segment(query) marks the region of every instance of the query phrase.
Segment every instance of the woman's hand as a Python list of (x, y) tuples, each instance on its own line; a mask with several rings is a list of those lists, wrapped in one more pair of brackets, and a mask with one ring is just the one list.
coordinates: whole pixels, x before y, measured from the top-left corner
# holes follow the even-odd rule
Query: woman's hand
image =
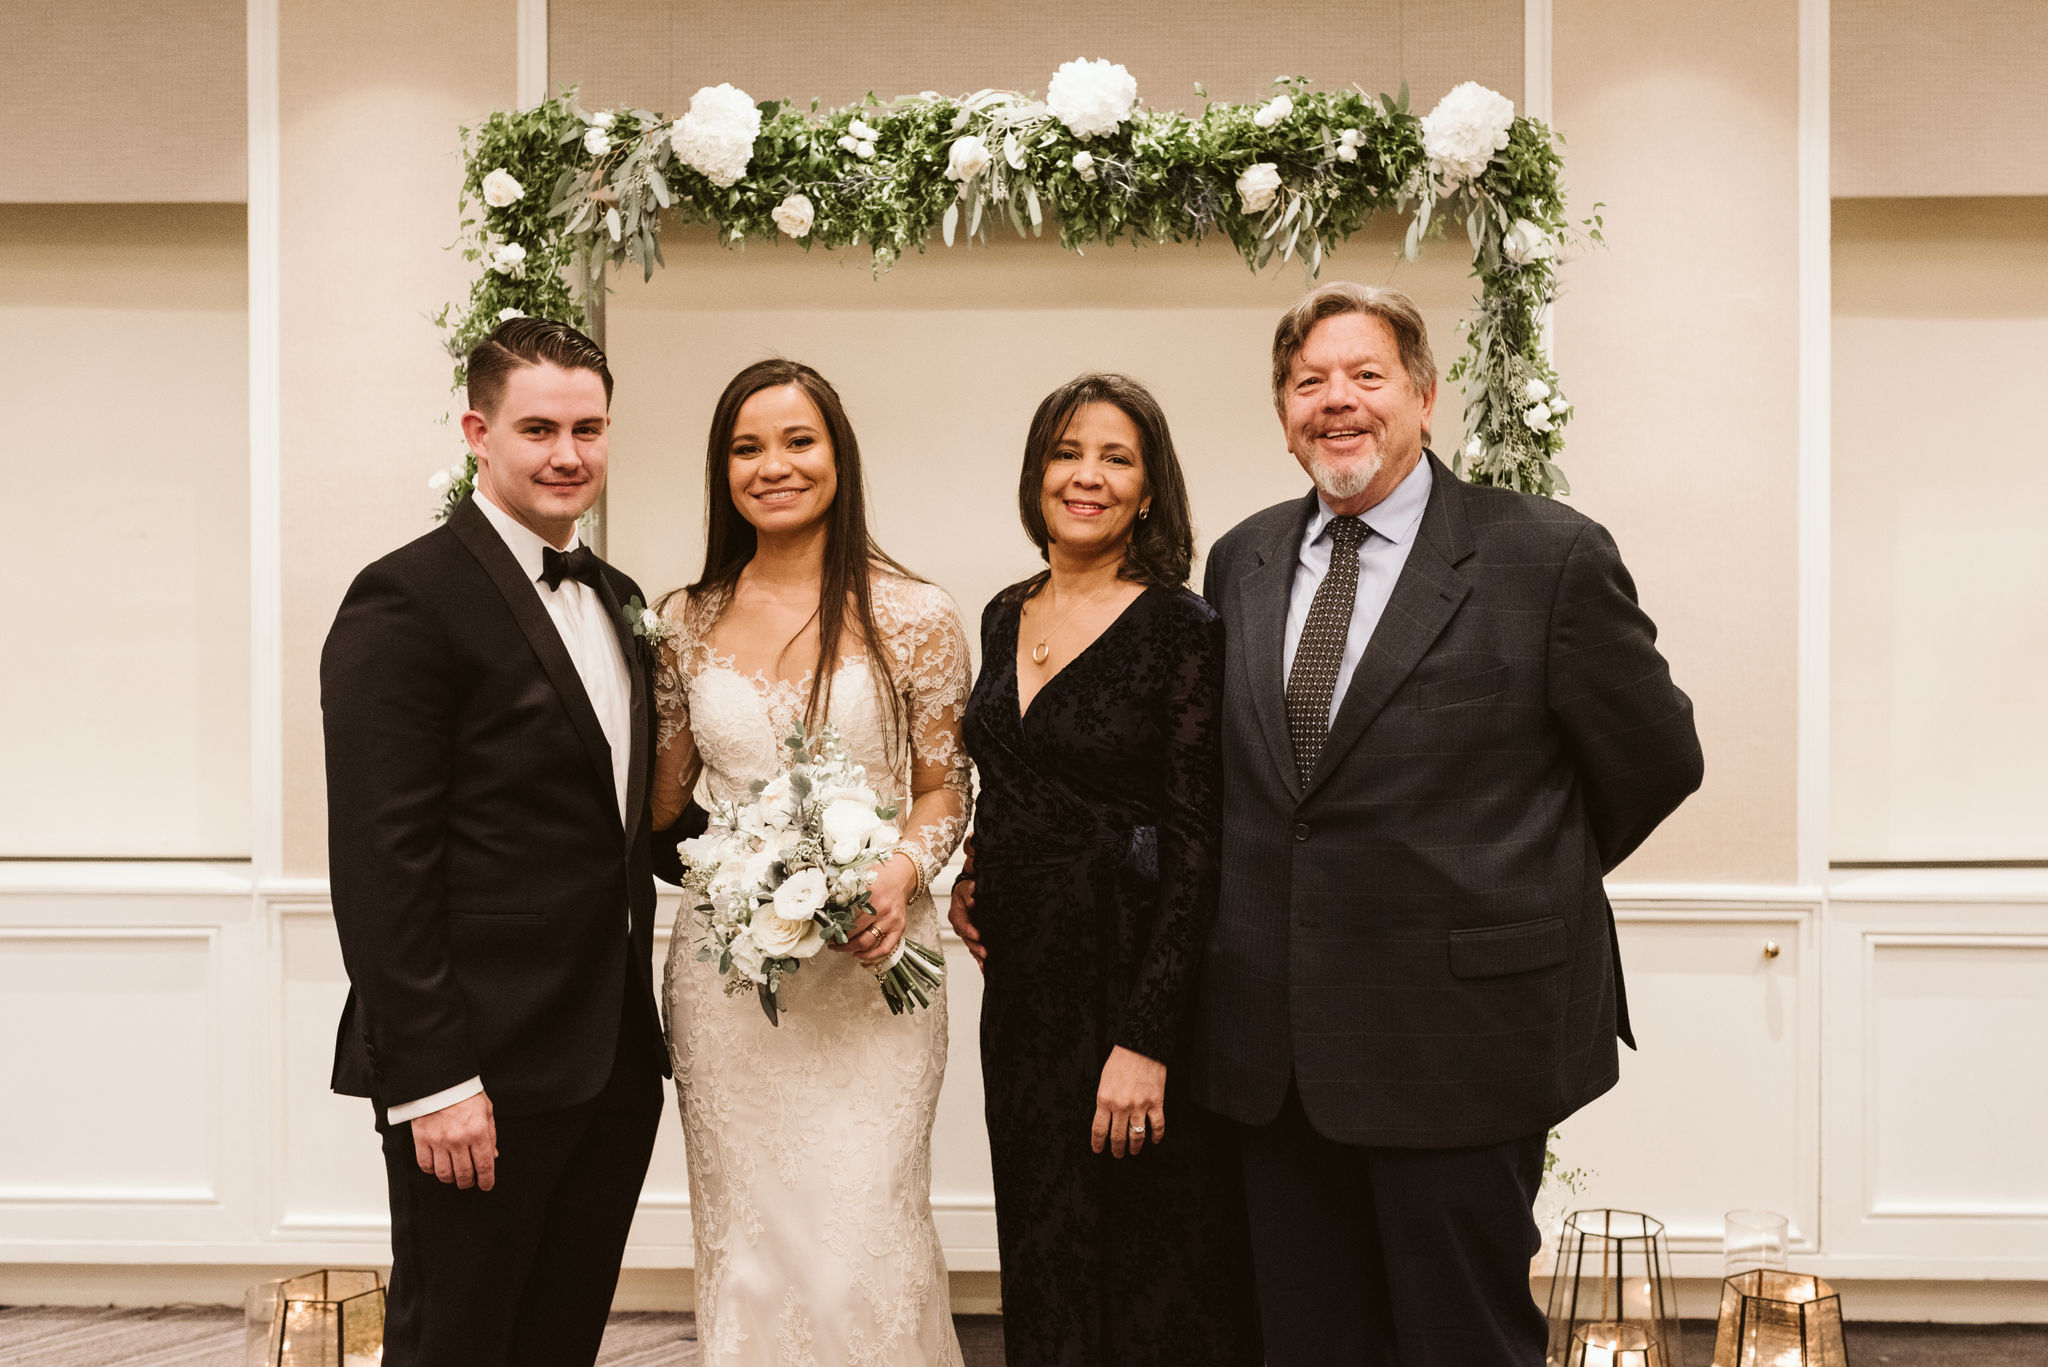
[(974, 842), (971, 834), (964, 843), (965, 861), (961, 873), (956, 877), (949, 899), (948, 920), (954, 930), (967, 945), (978, 966), (985, 970), (987, 953), (972, 919), (976, 881), (974, 873)]
[(836, 950), (853, 953), (864, 966), (877, 967), (888, 959), (902, 939), (907, 926), (907, 907), (910, 894), (917, 881), (917, 870), (909, 855), (899, 851), (879, 869), (869, 893), (868, 910), (856, 918), (846, 942), (831, 947)]
[(1098, 1084), (1097, 1105), (1091, 1131), (1091, 1148), (1101, 1154), (1106, 1143), (1115, 1157), (1135, 1156), (1148, 1140), (1158, 1142), (1165, 1138), (1164, 1090), (1167, 1072), (1165, 1064), (1120, 1046), (1114, 1048), (1105, 1064)]

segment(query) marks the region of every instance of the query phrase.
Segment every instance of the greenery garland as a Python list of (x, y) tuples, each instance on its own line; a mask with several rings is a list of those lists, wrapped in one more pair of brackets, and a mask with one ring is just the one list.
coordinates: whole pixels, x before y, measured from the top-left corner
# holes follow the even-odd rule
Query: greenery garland
[[(1283, 78), (1262, 103), (1209, 102), (1199, 116), (1145, 107), (1121, 65), (1073, 61), (1059, 69), (1043, 100), (995, 90), (957, 99), (928, 93), (825, 110), (754, 100), (728, 85), (701, 89), (680, 121), (638, 109), (585, 112), (571, 89), (528, 110), (496, 112), (465, 136), (462, 253), (483, 268), (465, 305), (440, 312), (460, 390), (466, 353), (503, 319), (523, 313), (585, 325), (584, 298), (603, 286), (605, 267), (638, 264), (649, 279), (662, 258), (658, 232), (664, 215), (712, 225), (727, 246), (787, 236), (806, 249), (867, 246), (877, 276), (909, 249), (983, 236), (1002, 218), (1018, 233), (1040, 233), (1049, 217), (1067, 249), (1128, 239), (1161, 243), (1226, 236), (1252, 269), (1296, 258), (1313, 279), (1328, 252), (1379, 213), (1407, 214), (1406, 256), (1451, 222), (1469, 239), (1479, 290), (1464, 352), (1447, 377), (1464, 386), (1467, 441), (1453, 461), (1465, 479), (1547, 495), (1568, 489), (1557, 462), (1570, 409), (1542, 344), (1543, 317), (1556, 295), (1558, 251), (1576, 236), (1564, 213), (1560, 156), (1550, 129), (1472, 82), (1455, 89), (1426, 117), (1410, 112), (1406, 87), (1396, 96), (1312, 90), (1304, 78)], [(468, 454), (432, 481), (447, 513), (471, 487), (475, 467)], [(1598, 242), (1598, 216), (1580, 226)]]

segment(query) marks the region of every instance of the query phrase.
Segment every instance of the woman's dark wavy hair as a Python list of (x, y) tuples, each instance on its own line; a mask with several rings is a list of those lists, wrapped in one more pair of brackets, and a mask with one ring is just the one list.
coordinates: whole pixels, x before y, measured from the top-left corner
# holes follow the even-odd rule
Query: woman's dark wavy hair
[(1185, 478), (1162, 407), (1146, 386), (1125, 374), (1095, 371), (1078, 376), (1047, 395), (1037, 409), (1028, 431), (1019, 483), (1019, 512), (1025, 531), (1046, 559), (1052, 542), (1041, 504), (1045, 467), (1078, 410), (1091, 403), (1110, 403), (1124, 413), (1139, 431), (1142, 471), (1151, 501), (1148, 514), (1134, 522), (1119, 577), (1150, 585), (1179, 588), (1187, 583), (1193, 560), (1195, 532)]
[[(708, 438), (706, 472), (707, 540), (703, 573), (687, 591), (730, 590), (757, 549), (756, 532), (732, 501), (728, 474), (732, 441), (741, 408), (755, 393), (786, 385), (797, 385), (817, 408), (833, 450), (837, 492), (826, 514), (827, 536), (818, 608), (818, 648), (805, 715), (806, 730), (814, 730), (829, 714), (829, 684), (840, 655), (841, 638), (850, 632), (860, 641), (878, 674), (877, 680), (893, 730), (901, 729), (901, 699), (875, 619), (869, 574), (877, 566), (914, 580), (919, 578), (878, 547), (865, 517), (865, 491), (858, 443), (839, 394), (814, 368), (779, 356), (747, 366), (728, 383), (715, 408)], [(850, 602), (853, 621), (846, 621)]]

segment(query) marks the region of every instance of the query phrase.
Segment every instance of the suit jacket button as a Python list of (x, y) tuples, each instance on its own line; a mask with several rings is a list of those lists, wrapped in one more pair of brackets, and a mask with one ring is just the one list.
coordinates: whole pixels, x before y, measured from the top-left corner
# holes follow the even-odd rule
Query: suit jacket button
[(1310, 837), (1310, 827), (1307, 823), (1303, 822), (1294, 824), (1293, 831), (1293, 838), (1298, 841), (1307, 841)]

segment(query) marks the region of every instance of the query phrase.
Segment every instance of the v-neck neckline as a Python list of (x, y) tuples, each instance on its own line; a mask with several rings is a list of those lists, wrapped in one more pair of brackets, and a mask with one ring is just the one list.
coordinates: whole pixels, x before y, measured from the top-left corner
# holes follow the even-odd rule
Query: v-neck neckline
[(1024, 601), (1019, 601), (1013, 625), (1013, 638), (1009, 652), (1013, 692), (1019, 729), (1023, 728), (1031, 711), (1050, 688), (1090, 654), (1106, 638), (1110, 636), (1157, 586), (1147, 583), (1094, 638), (1062, 666), (1046, 678), (1033, 693), (1028, 707), (1024, 702), (1017, 653), (1022, 637), (1021, 627)]

